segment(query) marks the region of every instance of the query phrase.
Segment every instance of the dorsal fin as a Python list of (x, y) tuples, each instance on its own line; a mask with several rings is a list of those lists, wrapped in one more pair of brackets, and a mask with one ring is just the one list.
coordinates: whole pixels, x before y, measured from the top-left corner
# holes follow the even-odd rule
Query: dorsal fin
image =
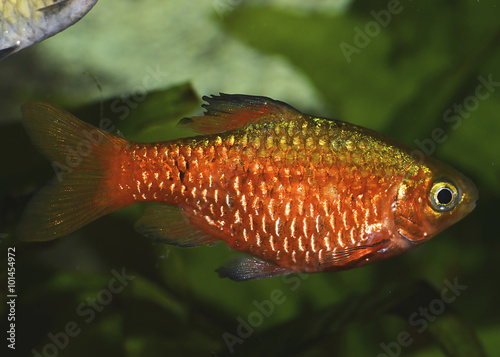
[(202, 99), (208, 103), (201, 106), (207, 110), (203, 116), (182, 119), (179, 124), (201, 134), (213, 134), (220, 133), (240, 128), (252, 123), (258, 123), (264, 121), (270, 121), (274, 117), (282, 116), (286, 114), (300, 114), (300, 112), (291, 106), (283, 102), (274, 100), (268, 97), (244, 95), (234, 95), (219, 93), (219, 95), (204, 96)]

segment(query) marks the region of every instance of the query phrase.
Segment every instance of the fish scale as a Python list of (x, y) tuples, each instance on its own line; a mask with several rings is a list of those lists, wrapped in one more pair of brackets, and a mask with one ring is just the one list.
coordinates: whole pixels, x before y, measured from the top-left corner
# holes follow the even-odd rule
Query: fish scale
[[(43, 188), (28, 207), (20, 226), (19, 235), (29, 240), (47, 240), (67, 234), (109, 212), (139, 202), (157, 202), (148, 208), (135, 226), (138, 231), (158, 241), (181, 246), (194, 246), (224, 241), (228, 247), (248, 255), (227, 264), (218, 270), (219, 275), (240, 281), (299, 272), (335, 271), (352, 268), (385, 259), (414, 248), (465, 216), (474, 208), (478, 193), (474, 184), (462, 174), (430, 158), (415, 155), (412, 149), (373, 131), (340, 121), (309, 116), (284, 103), (263, 97), (223, 94), (205, 98), (205, 116), (182, 119), (180, 124), (197, 132), (200, 136), (156, 143), (134, 143), (101, 131), (51, 106), (35, 102), (24, 109), (25, 128), (45, 155), (58, 164), (60, 184)], [(93, 148), (80, 160), (61, 149), (82, 146), (82, 140)], [(59, 138), (55, 146), (48, 145), (55, 137)], [(72, 158), (66, 167), (60, 163), (67, 159)], [(86, 188), (81, 195), (75, 186)], [(47, 213), (44, 209), (47, 205), (52, 209)]]

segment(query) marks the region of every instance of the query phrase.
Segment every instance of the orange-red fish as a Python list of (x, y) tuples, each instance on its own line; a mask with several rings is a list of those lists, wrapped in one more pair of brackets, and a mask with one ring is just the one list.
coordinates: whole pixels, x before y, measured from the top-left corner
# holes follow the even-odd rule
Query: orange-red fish
[(223, 241), (231, 248), (251, 255), (230, 263), (218, 270), (220, 275), (235, 280), (247, 280), (298, 272), (319, 272), (349, 269), (395, 256), (419, 245), (462, 218), (474, 209), (478, 194), (473, 182), (457, 171), (429, 157), (423, 160), (412, 153), (412, 149), (374, 131), (340, 121), (306, 115), (284, 103), (263, 97), (221, 94), (202, 98), (207, 102), (204, 116), (183, 119), (180, 124), (203, 135), (183, 139), (153, 143), (136, 143), (107, 133), (81, 121), (70, 114), (44, 103), (30, 103), (23, 106), (24, 125), (33, 142), (58, 170), (58, 177), (37, 193), (27, 208), (18, 230), (19, 239), (33, 241), (49, 240), (65, 235), (112, 211), (139, 202), (161, 202), (146, 210), (136, 227), (142, 234), (178, 246), (192, 246)]

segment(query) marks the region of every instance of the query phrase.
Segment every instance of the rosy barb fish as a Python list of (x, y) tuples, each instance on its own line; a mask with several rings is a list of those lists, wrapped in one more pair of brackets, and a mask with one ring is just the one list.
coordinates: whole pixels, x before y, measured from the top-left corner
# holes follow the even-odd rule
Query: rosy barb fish
[(223, 241), (232, 249), (249, 254), (227, 264), (218, 270), (220, 276), (238, 280), (247, 280), (300, 272), (337, 271), (361, 266), (394, 256), (416, 247), (459, 220), (474, 209), (478, 195), (475, 185), (467, 178), (448, 166), (429, 157), (422, 159), (412, 154), (413, 150), (377, 132), (341, 121), (307, 115), (282, 102), (263, 97), (222, 94), (203, 98), (206, 102), (204, 116), (183, 119), (179, 124), (202, 135), (194, 137), (155, 143), (131, 142), (98, 129), (79, 120), (70, 114), (44, 103), (28, 103), (23, 108), (23, 123), (33, 142), (58, 170), (58, 178), (40, 190), (29, 204), (18, 228), (19, 239), (30, 241), (42, 241), (64, 236), (110, 212), (140, 202), (160, 202), (147, 208), (135, 228), (145, 235), (177, 246), (193, 246)]

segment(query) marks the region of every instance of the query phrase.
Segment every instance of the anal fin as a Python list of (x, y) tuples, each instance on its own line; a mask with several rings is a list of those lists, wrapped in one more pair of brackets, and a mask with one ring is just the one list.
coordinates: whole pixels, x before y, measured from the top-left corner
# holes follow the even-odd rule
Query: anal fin
[(158, 205), (151, 205), (147, 207), (142, 217), (135, 223), (135, 229), (140, 233), (159, 242), (182, 247), (191, 247), (205, 244), (210, 245), (216, 243), (214, 239), (200, 231), (197, 227), (192, 224), (186, 216), (184, 210), (181, 208), (169, 205), (160, 204)]
[(245, 281), (272, 277), (295, 273), (295, 272), (286, 268), (265, 261), (257, 257), (245, 256), (240, 256), (228, 262), (224, 265), (216, 270), (216, 271), (222, 279), (226, 277), (234, 281)]

